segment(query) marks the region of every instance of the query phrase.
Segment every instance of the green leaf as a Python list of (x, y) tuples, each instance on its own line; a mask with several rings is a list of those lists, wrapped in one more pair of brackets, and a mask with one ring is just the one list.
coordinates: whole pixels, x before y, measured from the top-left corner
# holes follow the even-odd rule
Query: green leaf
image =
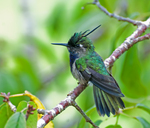
[(143, 128), (150, 128), (150, 123), (146, 121), (146, 120), (141, 117), (136, 117), (137, 120), (140, 121), (141, 125), (142, 123)]
[[(85, 127), (86, 128), (87, 127), (87, 123), (85, 119), (82, 117), (80, 122), (78, 126), (78, 128), (84, 128)], [(90, 116), (91, 113), (94, 113), (92, 112), (96, 110), (96, 108), (97, 107), (93, 106), (90, 108), (85, 112), (87, 116)]]
[(81, 121), (79, 122), (81, 123), (79, 123), (77, 128), (86, 128), (87, 127), (87, 123), (83, 117), (82, 117)]
[(137, 106), (135, 107), (140, 108), (146, 111), (150, 114), (150, 108), (143, 104), (139, 103), (135, 105)]
[(26, 124), (25, 115), (21, 112), (17, 112), (11, 116), (7, 122), (5, 126), (5, 128), (26, 128)]
[(110, 125), (105, 128), (123, 128), (119, 125)]
[[(38, 115), (37, 116), (37, 111), (36, 110), (32, 112), (35, 114), (30, 114), (27, 120), (26, 126), (28, 127), (26, 128), (31, 128), (36, 127), (37, 123), (37, 119)], [(28, 102), (28, 103), (25, 101), (21, 101), (18, 106), (17, 108), (17, 112), (21, 112), (23, 109), (27, 108), (27, 104), (33, 105), (34, 108), (36, 108), (36, 106), (34, 102), (32, 101)], [(27, 109), (22, 112), (25, 114), (26, 114)]]
[(98, 126), (104, 121), (101, 120), (97, 120), (97, 121), (93, 123)]
[[(142, 65), (138, 62), (140, 61), (138, 55), (138, 50), (137, 45), (134, 45), (133, 47), (129, 49), (127, 53), (125, 54), (125, 58), (123, 66), (123, 69), (121, 75), (121, 79), (124, 84), (125, 84), (126, 92), (123, 93), (128, 97), (133, 98), (146, 97), (147, 95), (147, 91), (144, 85), (142, 84), (140, 74), (141, 76), (142, 67), (141, 69)], [(129, 78), (131, 79), (126, 79)], [(133, 73), (130, 73), (131, 72)]]
[[(37, 126), (37, 119), (38, 117), (37, 110), (33, 111), (34, 114), (30, 114), (27, 120), (27, 125), (26, 123), (27, 128), (36, 128)], [(29, 101), (31, 102), (28, 102), (28, 104), (33, 105), (33, 108), (36, 108), (36, 106), (34, 102), (33, 101)]]
[(90, 108), (85, 112), (87, 116), (90, 116), (91, 112), (92, 114), (94, 110), (95, 112), (96, 108), (95, 105)]
[(7, 103), (3, 103), (0, 107), (0, 127), (4, 127), (6, 123), (9, 118), (13, 113), (10, 108), (8, 104)]
[[(20, 112), (24, 109), (27, 108), (27, 102), (26, 101), (22, 101), (18, 104), (16, 112)], [(26, 114), (27, 109), (22, 112), (25, 114)]]

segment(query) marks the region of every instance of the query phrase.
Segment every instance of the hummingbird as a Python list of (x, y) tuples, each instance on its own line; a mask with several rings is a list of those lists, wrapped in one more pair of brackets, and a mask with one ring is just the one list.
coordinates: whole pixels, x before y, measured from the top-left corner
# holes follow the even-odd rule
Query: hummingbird
[(87, 36), (101, 26), (102, 25), (99, 25), (91, 31), (88, 30), (84, 32), (74, 33), (74, 35), (69, 39), (68, 43), (51, 43), (54, 45), (59, 45), (67, 47), (68, 51), (69, 51), (70, 61), (70, 66), (73, 77), (78, 80), (80, 84), (84, 84), (93, 85), (93, 93), (97, 111), (100, 116), (102, 116), (106, 115), (109, 117), (111, 112), (114, 115), (118, 113), (119, 109), (119, 107), (123, 109), (125, 106), (121, 98), (121, 97), (125, 97), (124, 96), (119, 87), (119, 86), (116, 81), (113, 77), (109, 72), (105, 66), (103, 60), (100, 55), (99, 56), (96, 52), (94, 48), (95, 48), (92, 42)]

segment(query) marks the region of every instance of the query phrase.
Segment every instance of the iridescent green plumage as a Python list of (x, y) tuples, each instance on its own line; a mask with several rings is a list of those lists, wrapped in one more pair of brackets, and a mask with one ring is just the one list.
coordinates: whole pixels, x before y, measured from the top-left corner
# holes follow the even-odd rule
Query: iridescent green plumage
[[(96, 52), (91, 50), (92, 51), (88, 51), (86, 55), (81, 58), (79, 58), (76, 62), (77, 67), (78, 69), (83, 71), (84, 70), (88, 67), (92, 68), (94, 70), (98, 73), (105, 75), (109, 75), (109, 74), (106, 69), (102, 59)], [(80, 67), (81, 65), (82, 67), (82, 68)]]

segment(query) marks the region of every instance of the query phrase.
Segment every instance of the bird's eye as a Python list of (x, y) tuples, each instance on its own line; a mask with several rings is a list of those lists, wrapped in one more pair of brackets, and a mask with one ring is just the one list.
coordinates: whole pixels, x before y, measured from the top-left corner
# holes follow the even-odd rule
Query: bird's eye
[(83, 48), (83, 45), (81, 44), (80, 43), (79, 47)]

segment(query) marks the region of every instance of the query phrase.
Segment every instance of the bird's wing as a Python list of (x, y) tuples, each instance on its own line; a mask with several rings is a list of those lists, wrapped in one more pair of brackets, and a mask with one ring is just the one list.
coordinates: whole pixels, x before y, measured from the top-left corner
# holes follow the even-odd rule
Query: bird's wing
[(90, 81), (93, 85), (97, 86), (98, 88), (111, 95), (119, 97), (123, 97), (124, 96), (121, 91), (117, 83), (113, 77), (110, 75), (112, 74), (108, 75), (103, 75), (93, 70), (92, 68), (88, 67), (84, 70), (83, 71), (82, 67), (81, 65), (79, 70), (83, 77), (84, 77), (86, 81)]

